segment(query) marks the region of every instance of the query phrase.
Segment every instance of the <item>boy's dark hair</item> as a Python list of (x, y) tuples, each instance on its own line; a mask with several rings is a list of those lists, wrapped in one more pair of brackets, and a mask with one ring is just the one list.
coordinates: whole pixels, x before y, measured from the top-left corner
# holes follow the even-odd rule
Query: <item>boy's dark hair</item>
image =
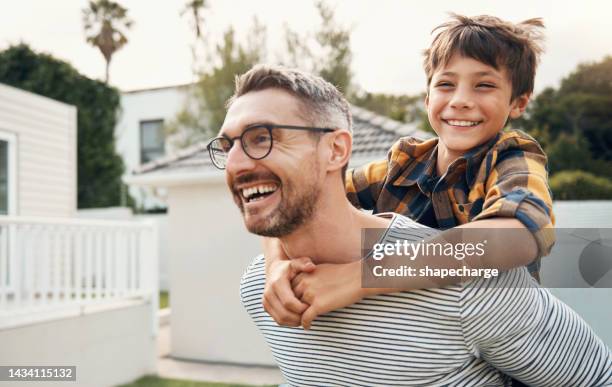
[(452, 13), (451, 20), (435, 28), (432, 33), (439, 30), (430, 47), (424, 54), (424, 67), (427, 77), (427, 84), (430, 85), (434, 71), (448, 62), (455, 53), (479, 61), (495, 68), (505, 67), (508, 73), (512, 87), (512, 101), (520, 95), (533, 93), (535, 73), (539, 57), (543, 50), (541, 43), (543, 37), (541, 29), (545, 28), (541, 18), (533, 18), (517, 24), (511, 23), (492, 16), (484, 15), (472, 17), (468, 17)]

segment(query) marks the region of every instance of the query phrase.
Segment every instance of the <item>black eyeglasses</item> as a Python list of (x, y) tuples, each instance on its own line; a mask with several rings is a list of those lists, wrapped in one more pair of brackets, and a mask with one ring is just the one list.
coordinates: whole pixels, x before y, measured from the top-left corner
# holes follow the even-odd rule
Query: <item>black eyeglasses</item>
[(246, 128), (243, 133), (239, 136), (232, 138), (221, 136), (214, 138), (208, 143), (207, 148), (211, 159), (214, 165), (220, 169), (225, 169), (227, 161), (228, 155), (235, 142), (238, 138), (246, 155), (255, 160), (261, 160), (270, 154), (273, 146), (273, 142), (272, 129), (279, 129), (302, 130), (320, 132), (326, 133), (335, 131), (334, 129), (326, 128), (285, 125), (258, 124)]

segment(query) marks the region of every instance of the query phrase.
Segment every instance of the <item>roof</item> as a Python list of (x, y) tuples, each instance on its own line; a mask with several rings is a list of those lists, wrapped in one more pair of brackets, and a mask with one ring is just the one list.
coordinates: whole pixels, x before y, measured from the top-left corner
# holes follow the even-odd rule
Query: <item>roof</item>
[[(125, 179), (126, 183), (134, 185), (142, 185), (163, 186), (185, 184), (199, 182), (209, 179), (223, 178), (223, 172), (214, 167), (208, 155), (206, 148), (206, 143), (200, 143), (175, 153), (142, 165), (134, 171), (132, 175)], [(351, 106), (353, 117), (353, 150), (351, 158), (351, 166), (359, 165), (369, 161), (385, 157), (392, 144), (405, 135), (420, 138), (428, 138), (432, 135), (417, 128), (415, 123), (408, 124), (393, 120), (362, 108)]]
[(124, 95), (131, 94), (142, 93), (154, 91), (168, 90), (177, 89), (181, 89), (190, 87), (194, 84), (192, 83), (184, 83), (182, 84), (162, 86), (159, 86), (143, 88), (129, 90), (125, 90), (121, 91), (121, 94), (126, 94)]

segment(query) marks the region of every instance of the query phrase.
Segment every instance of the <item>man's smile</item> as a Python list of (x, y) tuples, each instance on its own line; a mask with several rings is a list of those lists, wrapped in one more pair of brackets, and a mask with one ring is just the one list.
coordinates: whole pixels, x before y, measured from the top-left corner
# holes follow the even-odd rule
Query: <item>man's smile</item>
[(278, 184), (274, 183), (266, 183), (262, 184), (259, 184), (248, 187), (242, 188), (240, 190), (242, 197), (247, 204), (252, 202), (259, 201), (273, 194), (279, 188)]

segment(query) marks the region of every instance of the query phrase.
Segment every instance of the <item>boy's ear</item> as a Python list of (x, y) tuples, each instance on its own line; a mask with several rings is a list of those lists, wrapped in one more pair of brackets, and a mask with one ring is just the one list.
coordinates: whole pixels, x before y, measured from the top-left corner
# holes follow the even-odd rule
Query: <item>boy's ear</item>
[(427, 109), (429, 101), (429, 97), (428, 92), (425, 94), (424, 105), (425, 103), (425, 108)]
[(511, 119), (515, 119), (521, 116), (525, 110), (531, 97), (531, 93), (527, 93), (517, 97), (511, 104), (511, 108), (509, 116)]
[(327, 169), (328, 171), (341, 170), (344, 165), (347, 164), (350, 158), (352, 150), (352, 136), (350, 132), (346, 130), (340, 129), (331, 133), (331, 138), (329, 143), (330, 149)]

